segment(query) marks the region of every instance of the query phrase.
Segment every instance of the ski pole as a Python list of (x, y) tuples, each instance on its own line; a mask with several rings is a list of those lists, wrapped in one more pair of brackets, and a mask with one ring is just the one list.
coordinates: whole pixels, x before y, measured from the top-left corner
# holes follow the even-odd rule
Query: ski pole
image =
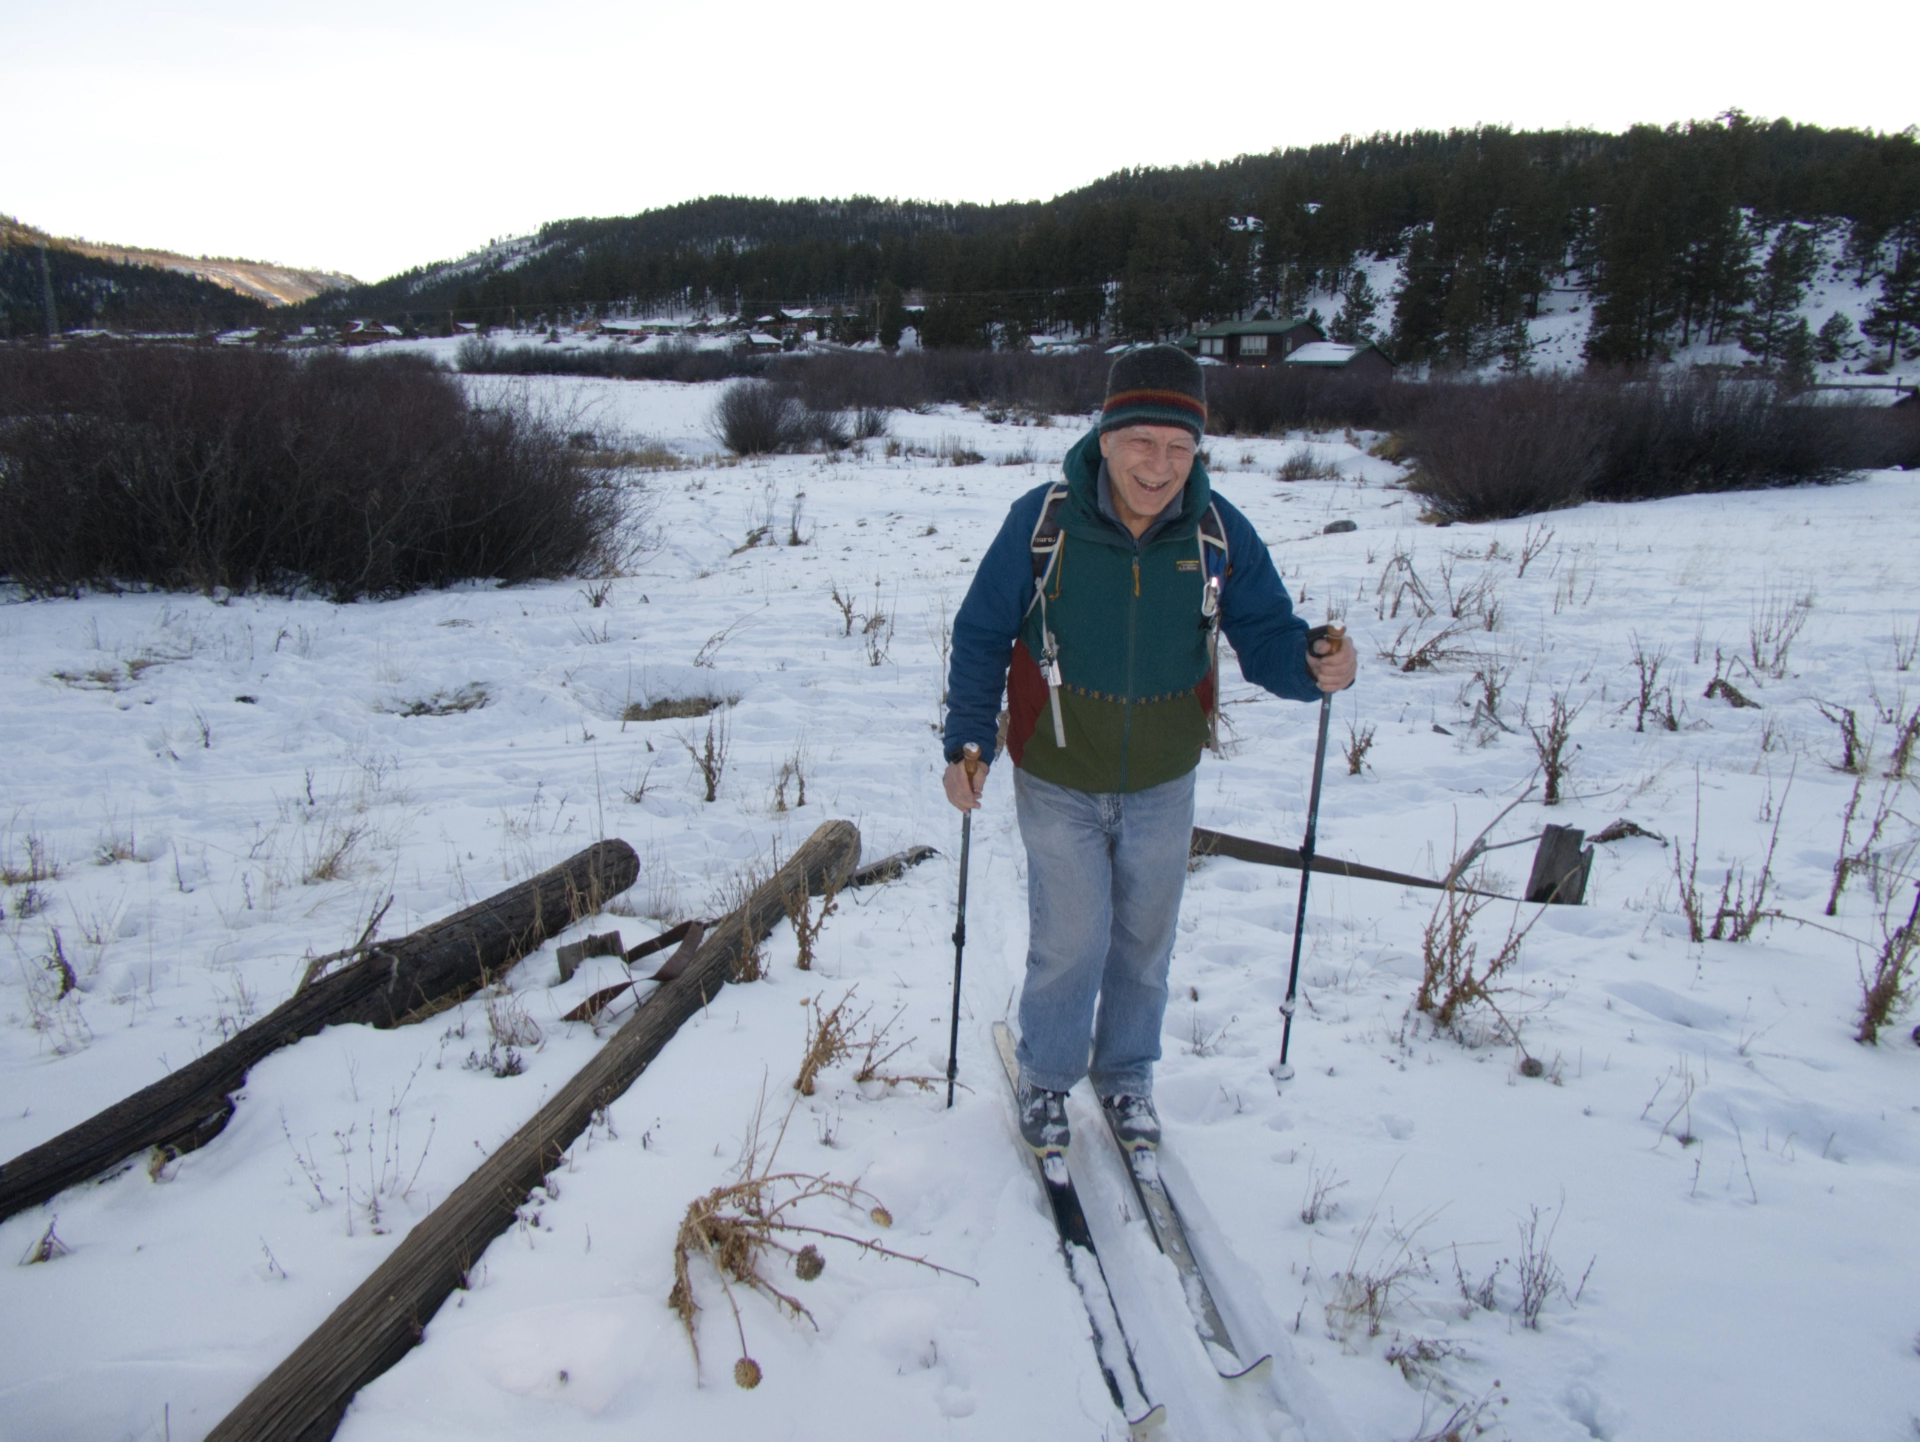
[[(957, 1071), (957, 1050), (963, 955), (965, 940), (966, 903), (970, 849), (971, 813), (970, 809), (963, 813), (963, 828), (959, 875), (956, 925), (953, 935), (955, 947), (955, 959), (949, 1058), (946, 1075), (948, 1085), (947, 1108), (953, 1105)], [(970, 792), (980, 762), (980, 747), (969, 742), (963, 749), (963, 765)]]
[[(1301, 878), (1287, 992), (1281, 1008), (1283, 1015), (1283, 1039), (1279, 1061), (1271, 1071), (1277, 1086), (1291, 1079), (1294, 1073), (1288, 1061), (1291, 1033), (1295, 1010), (1308, 892), (1317, 837), (1317, 817), (1320, 801), (1330, 722), (1332, 692), (1322, 692), (1316, 751), (1305, 834), (1301, 848)], [(1345, 642), (1344, 627), (1330, 624), (1309, 634), (1308, 645), (1310, 649), (1324, 640), (1331, 646), (1325, 653), (1315, 652), (1316, 657), (1335, 654)]]

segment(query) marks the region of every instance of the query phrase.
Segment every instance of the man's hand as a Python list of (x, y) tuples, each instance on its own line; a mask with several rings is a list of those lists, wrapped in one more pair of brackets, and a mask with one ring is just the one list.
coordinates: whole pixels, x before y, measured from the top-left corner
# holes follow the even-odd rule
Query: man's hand
[(990, 767), (987, 763), (976, 759), (971, 761), (972, 777), (968, 777), (966, 763), (960, 762), (950, 763), (943, 776), (943, 786), (947, 798), (954, 807), (964, 812), (979, 808), (981, 796)]
[(1357, 652), (1343, 630), (1329, 628), (1325, 634), (1310, 638), (1305, 663), (1310, 674), (1323, 692), (1331, 693), (1341, 691), (1352, 685), (1357, 673)]

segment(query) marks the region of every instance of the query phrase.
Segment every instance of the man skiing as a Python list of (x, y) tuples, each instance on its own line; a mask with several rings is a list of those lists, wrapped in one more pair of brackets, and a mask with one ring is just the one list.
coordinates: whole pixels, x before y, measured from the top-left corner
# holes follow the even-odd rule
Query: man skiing
[[(1195, 773), (1217, 706), (1216, 629), (1225, 629), (1246, 679), (1283, 698), (1311, 701), (1351, 685), (1357, 670), (1352, 646), (1332, 637), (1313, 646), (1263, 543), (1245, 517), (1214, 491), (1197, 454), (1206, 419), (1203, 370), (1184, 350), (1161, 344), (1128, 352), (1113, 362), (1100, 421), (1064, 458), (1065, 484), (1042, 485), (1016, 501), (981, 564), (955, 621), (944, 746), (946, 796), (963, 812), (976, 808), (998, 748), (1001, 695), (1008, 697), (1004, 746), (1013, 761), (1016, 811), (1028, 859), (1030, 942), (1019, 1012), (1020, 1126), (1041, 1161), (1063, 1155), (1069, 1139), (1064, 1096), (1088, 1074), (1118, 1137), (1131, 1152), (1158, 1146), (1160, 1125), (1150, 1096), (1194, 813)], [(961, 763), (969, 746), (980, 748), (972, 777)]]

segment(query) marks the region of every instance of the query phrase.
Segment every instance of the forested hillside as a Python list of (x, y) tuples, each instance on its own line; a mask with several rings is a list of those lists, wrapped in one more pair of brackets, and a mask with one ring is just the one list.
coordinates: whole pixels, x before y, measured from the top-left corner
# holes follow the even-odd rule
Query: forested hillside
[[(556, 221), (527, 239), (308, 303), (308, 317), (447, 318), (496, 323), (631, 308), (756, 313), (803, 306), (843, 307), (842, 339), (872, 335), (899, 291), (924, 298), (923, 343), (980, 347), (1043, 332), (1150, 338), (1261, 308), (1294, 315), (1310, 296), (1336, 296), (1335, 334), (1380, 339), (1402, 361), (1484, 365), (1513, 350), (1552, 287), (1578, 284), (1592, 294), (1588, 358), (1618, 364), (1661, 358), (1700, 340), (1735, 340), (1770, 361), (1815, 339), (1787, 322), (1825, 241), (1863, 287), (1879, 282), (1880, 300), (1865, 329), (1877, 346), (1906, 354), (1920, 334), (1920, 146), (1911, 130), (1893, 136), (1755, 120), (1733, 111), (1713, 121), (1625, 132), (1479, 130), (1381, 135), (1191, 167), (1122, 172), (1046, 202), (991, 206), (709, 198), (628, 218)], [(1370, 283), (1363, 261), (1394, 260), (1399, 285), (1383, 295)]]
[(150, 264), (125, 263), (88, 254), (5, 216), (0, 216), (0, 339), (44, 335), (48, 329), (47, 303), (50, 290), (56, 327), (63, 331), (92, 328), (144, 332), (201, 332), (258, 324), (267, 316), (267, 305), (202, 278)]

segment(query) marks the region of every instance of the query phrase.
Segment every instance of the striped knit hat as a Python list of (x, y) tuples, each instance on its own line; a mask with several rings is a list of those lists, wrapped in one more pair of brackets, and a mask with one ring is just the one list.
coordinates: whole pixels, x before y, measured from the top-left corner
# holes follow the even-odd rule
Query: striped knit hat
[(1177, 346), (1164, 344), (1131, 350), (1118, 357), (1112, 365), (1098, 431), (1104, 433), (1123, 427), (1142, 424), (1184, 427), (1198, 440), (1203, 433), (1206, 419), (1204, 374), (1197, 361)]

